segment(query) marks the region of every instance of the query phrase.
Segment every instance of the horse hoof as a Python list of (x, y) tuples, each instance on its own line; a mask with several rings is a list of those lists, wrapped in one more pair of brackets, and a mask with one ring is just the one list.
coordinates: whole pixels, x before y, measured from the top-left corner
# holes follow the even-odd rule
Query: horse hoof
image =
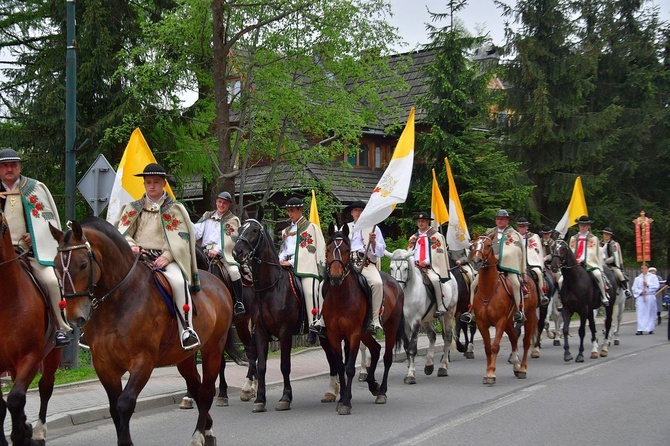
[(229, 404), (229, 399), (226, 397), (217, 397), (215, 404), (218, 407), (227, 407)]
[(620, 345), (620, 341), (618, 340), (614, 340), (614, 345)]
[(375, 400), (375, 404), (386, 404), (387, 400), (387, 396), (385, 395), (377, 395), (376, 399)]
[(448, 375), (448, 370), (445, 368), (439, 368), (438, 371), (437, 376), (440, 377), (447, 377)]
[(569, 362), (572, 361), (573, 357), (573, 356), (569, 354), (565, 354), (567, 355), (564, 355), (564, 360), (565, 362)]
[(575, 362), (579, 363), (583, 363), (584, 362), (584, 358), (583, 355), (579, 354), (575, 360)]
[(601, 350), (600, 353), (600, 357), (607, 357), (608, 355), (608, 351), (606, 350)]
[(375, 382), (373, 386), (370, 389), (370, 391), (373, 396), (377, 396), (379, 392), (380, 388), (380, 386), (379, 384)]
[(279, 401), (276, 406), (275, 409), (277, 411), (282, 411), (289, 410), (291, 409), (290, 404), (292, 404), (288, 401)]
[(193, 404), (194, 402), (193, 398), (187, 397), (185, 395), (181, 401), (179, 407), (181, 409), (193, 409)]
[(215, 438), (213, 435), (207, 436), (206, 434), (205, 439), (205, 446), (217, 446), (216, 436)]
[(474, 359), (474, 353), (472, 352), (466, 352), (464, 356), (465, 356), (466, 359)]
[(366, 373), (360, 373), (358, 377), (358, 381), (360, 382), (364, 382), (367, 381), (368, 374)]
[(351, 413), (351, 407), (343, 404), (341, 404), (337, 409), (338, 414), (341, 415), (350, 415)]
[(416, 380), (414, 376), (406, 376), (403, 381), (406, 384), (416, 384)]
[(326, 392), (321, 400), (322, 403), (330, 403), (335, 402), (337, 396), (330, 392)]
[(254, 408), (252, 411), (254, 413), (260, 413), (265, 412), (267, 411), (265, 403), (255, 403)]
[(483, 380), (483, 384), (491, 386), (495, 384), (496, 378), (494, 377), (484, 377)]
[(556, 339), (553, 342), (553, 346), (561, 346), (561, 344), (560, 340)]
[(540, 357), (540, 355), (539, 351), (533, 351), (531, 354), (531, 358), (532, 358), (536, 359)]
[(250, 401), (254, 396), (255, 398), (255, 392), (251, 390), (245, 391), (246, 390), (242, 390), (240, 393), (240, 400), (243, 401)]
[(527, 375), (527, 372), (518, 371), (514, 373), (518, 379), (526, 379)]
[(426, 365), (424, 368), (424, 374), (429, 376), (430, 374), (431, 376), (434, 371), (434, 365)]
[(596, 352), (591, 352), (590, 359), (597, 359), (598, 357), (598, 353)]
[(46, 446), (46, 442), (43, 438), (42, 440), (31, 440), (30, 446)]
[(197, 431), (196, 431), (191, 438), (190, 443), (189, 441), (188, 446), (204, 446), (206, 442), (205, 436), (201, 433)]

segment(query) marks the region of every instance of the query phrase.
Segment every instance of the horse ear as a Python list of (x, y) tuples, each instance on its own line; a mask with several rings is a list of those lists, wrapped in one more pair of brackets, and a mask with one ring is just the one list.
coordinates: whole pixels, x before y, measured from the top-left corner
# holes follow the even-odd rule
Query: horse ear
[(480, 237), (479, 233), (475, 230), (474, 232), (473, 230), (473, 239), (476, 239)]
[(344, 236), (348, 238), (349, 238), (350, 231), (349, 230), (349, 225), (345, 223), (342, 228), (341, 231)]
[(390, 258), (392, 258), (393, 254), (392, 253), (385, 249), (384, 252), (384, 256)]
[(59, 242), (62, 238), (63, 234), (64, 233), (55, 227), (49, 222), (48, 225), (49, 225), (49, 229), (54, 239)]
[(332, 221), (328, 226), (327, 234), (329, 237), (333, 235), (336, 230), (336, 227), (334, 223)]
[(77, 239), (81, 240), (83, 235), (83, 231), (81, 226), (79, 222), (77, 221), (72, 221), (70, 226), (73, 232), (73, 235), (75, 239)]
[(257, 209), (256, 214), (256, 219), (260, 222), (262, 222), (264, 215), (264, 208), (261, 206), (260, 205)]

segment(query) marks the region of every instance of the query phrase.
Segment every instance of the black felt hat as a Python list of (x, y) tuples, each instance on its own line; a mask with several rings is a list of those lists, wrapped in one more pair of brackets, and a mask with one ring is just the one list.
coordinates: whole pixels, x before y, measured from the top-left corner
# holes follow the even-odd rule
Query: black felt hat
[(293, 197), (288, 199), (284, 207), (287, 208), (301, 208), (305, 206), (304, 202), (300, 199), (296, 197)]
[(614, 234), (613, 230), (609, 227), (605, 227), (602, 231), (603, 233), (607, 233), (613, 236)]
[(530, 226), (530, 222), (524, 217), (519, 217), (517, 220), (516, 225), (519, 226)]
[(421, 220), (419, 219), (426, 220), (433, 220), (433, 219), (429, 213), (425, 211), (421, 211), (415, 216), (415, 220)]
[(583, 215), (574, 221), (579, 224), (589, 224), (589, 225), (594, 223), (594, 221), (590, 219), (591, 218), (585, 215)]
[(142, 173), (137, 174), (133, 175), (139, 177), (154, 176), (160, 176), (166, 178), (168, 175), (164, 167), (156, 163), (152, 163), (147, 165), (144, 169)]
[(20, 162), (22, 161), (18, 154), (15, 150), (9, 148), (5, 148), (5, 149), (0, 150), (0, 163), (16, 162)]
[(546, 226), (543, 226), (540, 232), (543, 234), (552, 234), (553, 232), (553, 231), (550, 226), (544, 225)]
[(352, 209), (359, 208), (363, 209), (366, 207), (366, 203), (360, 200), (356, 200), (349, 205), (344, 208), (343, 213), (347, 214), (350, 213)]

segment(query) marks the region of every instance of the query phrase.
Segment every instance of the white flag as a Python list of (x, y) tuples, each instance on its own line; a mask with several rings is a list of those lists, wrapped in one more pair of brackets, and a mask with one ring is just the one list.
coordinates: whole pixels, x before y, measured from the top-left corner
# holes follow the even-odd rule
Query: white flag
[(454, 180), (448, 160), (445, 156), (445, 162), (448, 180), (449, 192), (449, 221), (446, 238), (448, 246), (453, 250), (469, 249), (471, 243), (471, 239), (469, 233)]

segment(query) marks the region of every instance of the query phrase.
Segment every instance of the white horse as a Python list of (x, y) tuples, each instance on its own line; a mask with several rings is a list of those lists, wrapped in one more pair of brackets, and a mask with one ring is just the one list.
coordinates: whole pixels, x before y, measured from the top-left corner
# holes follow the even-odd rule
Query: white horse
[[(412, 251), (398, 249), (391, 253), (385, 252), (386, 256), (391, 258), (391, 274), (404, 288), (405, 298), (403, 311), (409, 334), (409, 340), (405, 347), (408, 363), (408, 373), (404, 380), (405, 384), (416, 384), (415, 358), (417, 353), (417, 339), (419, 331), (422, 326), (426, 329), (429, 341), (429, 345), (424, 370), (425, 375), (433, 374), (436, 335), (432, 325), (436, 308), (434, 300), (430, 298), (423, 280), (422, 272), (414, 264)], [(443, 284), (444, 302), (447, 312), (438, 319), (442, 327), (443, 347), (443, 353), (438, 370), (438, 376), (448, 376), (449, 350), (452, 342), (454, 315), (458, 297), (457, 282), (453, 279)]]
[[(618, 345), (620, 344), (619, 335), (619, 330), (625, 308), (626, 297), (623, 288), (619, 288), (616, 297), (614, 304), (613, 302), (612, 317), (612, 324), (610, 329), (609, 336), (605, 339), (601, 348), (601, 356), (607, 356), (608, 349), (611, 344)], [(603, 351), (606, 354), (602, 354)]]

